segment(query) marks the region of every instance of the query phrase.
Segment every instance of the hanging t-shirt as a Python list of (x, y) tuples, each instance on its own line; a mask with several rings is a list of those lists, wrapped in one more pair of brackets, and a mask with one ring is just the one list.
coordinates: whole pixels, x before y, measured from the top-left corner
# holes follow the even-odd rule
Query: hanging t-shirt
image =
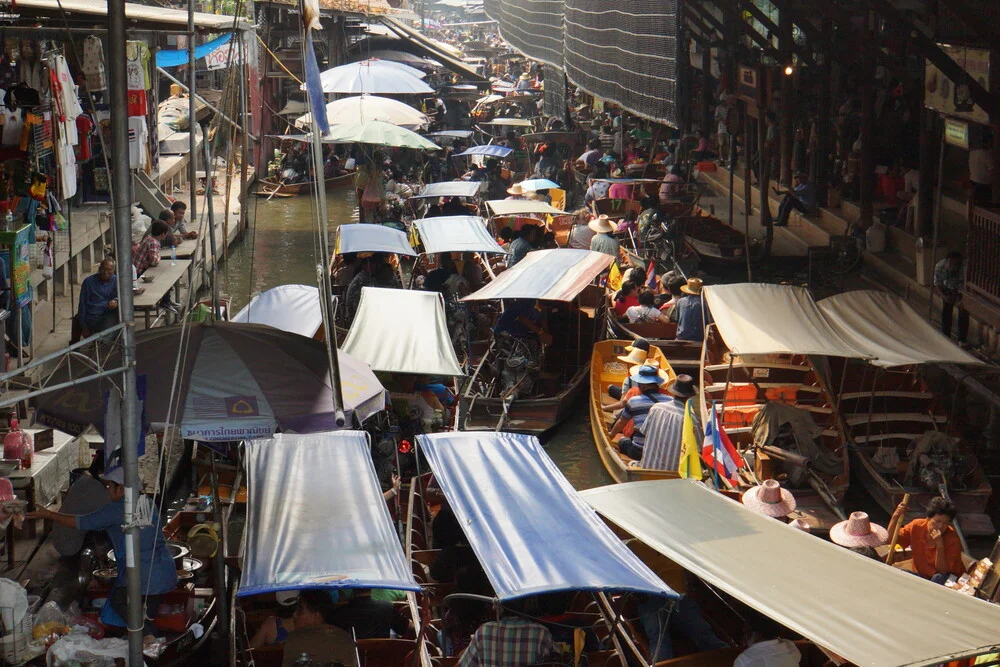
[(5, 146), (19, 146), (21, 142), (22, 132), (24, 124), (23, 110), (11, 111), (4, 107), (1, 114), (3, 123), (2, 134), (0, 137), (0, 143)]
[(79, 101), (79, 90), (70, 73), (65, 57), (61, 55), (52, 55), (49, 62), (53, 86), (53, 100), (58, 111), (57, 118), (59, 129), (59, 140), (69, 146), (75, 146), (78, 142), (76, 119), (83, 111)]
[(106, 90), (107, 86), (104, 61), (103, 46), (101, 39), (97, 36), (91, 35), (84, 40), (82, 69), (85, 76), (87, 89), (94, 92)]
[(77, 162), (85, 162), (90, 160), (92, 156), (92, 137), (95, 127), (95, 123), (89, 114), (82, 114), (76, 118), (76, 125), (79, 141), (76, 147), (75, 153)]
[(129, 158), (130, 168), (138, 169), (147, 167), (147, 153), (148, 133), (146, 121), (145, 117), (138, 116), (128, 118), (129, 148)]
[(147, 114), (147, 94), (145, 90), (127, 90), (127, 110), (128, 116), (141, 116), (145, 117)]
[(150, 52), (148, 47), (144, 42), (134, 41), (128, 41), (126, 46), (127, 64), (127, 90), (148, 90), (150, 86), (150, 80), (148, 68), (150, 59)]
[(19, 80), (15, 62), (5, 57), (0, 62), (0, 88), (6, 90), (11, 88), (17, 84)]
[(62, 199), (68, 199), (76, 195), (77, 189), (77, 171), (74, 147), (70, 145), (60, 143), (56, 151), (56, 157), (59, 167), (58, 171), (60, 184), (60, 190)]

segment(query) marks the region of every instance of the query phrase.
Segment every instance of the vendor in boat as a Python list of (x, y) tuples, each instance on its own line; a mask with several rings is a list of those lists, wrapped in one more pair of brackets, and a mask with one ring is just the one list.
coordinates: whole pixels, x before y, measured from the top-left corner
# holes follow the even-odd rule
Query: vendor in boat
[[(935, 497), (928, 503), (925, 518), (915, 519), (899, 530), (898, 543), (901, 547), (911, 547), (913, 572), (936, 583), (945, 583), (950, 575), (961, 576), (966, 570), (962, 557), (962, 549), (960, 540), (953, 524), (957, 511), (954, 505), (941, 497)], [(904, 517), (907, 509), (906, 504), (900, 504), (895, 512)]]
[(656, 366), (644, 364), (629, 375), (638, 387), (637, 396), (627, 399), (610, 433), (612, 440), (622, 433), (629, 422), (633, 425), (633, 437), (622, 437), (617, 442), (618, 450), (632, 459), (641, 460), (645, 441), (643, 426), (650, 409), (655, 404), (672, 400), (671, 395), (660, 392), (660, 387), (667, 382), (667, 375)]
[[(106, 486), (111, 502), (100, 509), (85, 515), (64, 514), (41, 508), (26, 515), (27, 519), (46, 519), (65, 527), (85, 531), (105, 530), (112, 544), (117, 564), (126, 564), (124, 523), (125, 519), (124, 497), (125, 493), (123, 468), (119, 467), (100, 476)], [(175, 589), (178, 581), (176, 567), (166, 545), (163, 533), (156, 525), (140, 527), (139, 536), (139, 566), (145, 605), (145, 613), (143, 629), (145, 636), (155, 636), (156, 629), (152, 622), (160, 603), (161, 596)], [(111, 609), (122, 619), (127, 619), (126, 568), (119, 567), (112, 593), (108, 599)]]
[(538, 341), (546, 345), (551, 344), (552, 338), (547, 329), (544, 314), (539, 310), (537, 302), (531, 299), (507, 299), (503, 301), (504, 310), (498, 318), (493, 328), (494, 336), (505, 334), (521, 340)]
[(678, 301), (674, 308), (676, 314), (673, 318), (678, 323), (676, 336), (677, 340), (701, 343), (704, 339), (707, 325), (713, 321), (707, 305), (703, 303), (702, 292), (703, 284), (702, 280), (697, 278), (691, 278), (679, 289), (685, 296)]
[(514, 266), (523, 259), (531, 250), (535, 249), (535, 245), (538, 241), (541, 235), (541, 229), (538, 225), (530, 224), (523, 224), (517, 233), (518, 235), (510, 244), (507, 262), (508, 268)]

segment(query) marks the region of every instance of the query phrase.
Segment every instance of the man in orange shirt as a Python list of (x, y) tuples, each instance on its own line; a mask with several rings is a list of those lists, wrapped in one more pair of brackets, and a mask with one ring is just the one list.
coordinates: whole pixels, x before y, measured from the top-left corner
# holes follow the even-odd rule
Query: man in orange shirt
[(966, 571), (962, 559), (962, 547), (957, 533), (952, 524), (957, 512), (953, 504), (937, 496), (927, 505), (926, 518), (913, 520), (899, 531), (898, 544), (904, 548), (908, 546), (912, 548), (912, 564), (914, 572), (937, 583), (944, 583), (952, 573), (958, 577)]

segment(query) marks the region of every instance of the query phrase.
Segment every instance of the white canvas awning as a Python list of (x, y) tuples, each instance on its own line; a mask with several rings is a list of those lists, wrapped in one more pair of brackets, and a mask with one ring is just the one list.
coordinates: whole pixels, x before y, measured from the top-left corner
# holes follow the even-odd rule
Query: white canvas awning
[(732, 352), (741, 355), (766, 354), (807, 354), (857, 358), (866, 358), (870, 356), (843, 339), (828, 323), (805, 288), (781, 285), (745, 283), (741, 284), (705, 286), (704, 291), (706, 301), (719, 333)]
[(471, 181), (445, 181), (428, 184), (419, 194), (410, 196), (411, 199), (422, 198), (459, 197), (475, 197), (483, 186), (483, 182)]
[(367, 363), (373, 371), (449, 376), (459, 376), (464, 374), (455, 353), (447, 326), (442, 296), (436, 292), (364, 287), (356, 316), (341, 350)]
[(693, 574), (821, 646), (861, 667), (922, 667), (995, 651), (1000, 645), (1000, 607), (972, 598), (867, 558), (752, 511), (701, 484), (686, 480), (658, 480), (614, 485), (581, 492), (582, 497), (602, 515)]
[(486, 203), (494, 214), (499, 216), (510, 215), (533, 214), (566, 215), (566, 212), (558, 209), (543, 201), (529, 200), (491, 200)]
[(478, 291), (464, 298), (463, 301), (499, 299), (535, 299), (570, 302), (599, 275), (609, 267), (614, 258), (607, 254), (579, 249), (547, 249), (530, 252), (514, 266), (502, 272), (494, 280)]
[(816, 304), (830, 324), (852, 347), (864, 351), (873, 358), (870, 363), (885, 367), (930, 363), (978, 364), (983, 363), (959, 348), (909, 306), (902, 298), (886, 292), (870, 290), (859, 290), (844, 293), (821, 300)]
[(433, 254), (447, 252), (469, 252), (504, 254), (506, 253), (486, 227), (482, 218), (475, 216), (443, 216), (422, 219), (414, 221), (426, 254)]
[(248, 305), (232, 317), (230, 321), (265, 325), (312, 338), (323, 325), (319, 290), (313, 286), (292, 284), (279, 286), (262, 292), (253, 298)]
[(374, 224), (355, 223), (343, 225), (337, 228), (336, 254), (364, 252), (383, 252), (393, 254), (413, 256), (417, 254), (410, 245), (406, 234), (390, 227)]

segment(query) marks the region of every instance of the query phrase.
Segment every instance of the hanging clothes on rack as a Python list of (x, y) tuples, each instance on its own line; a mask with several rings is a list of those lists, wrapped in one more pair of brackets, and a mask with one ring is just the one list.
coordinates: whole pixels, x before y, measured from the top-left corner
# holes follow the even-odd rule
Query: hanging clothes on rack
[(102, 41), (98, 36), (90, 35), (84, 40), (82, 61), (82, 69), (85, 76), (86, 87), (91, 92), (99, 92), (107, 89), (107, 83)]

